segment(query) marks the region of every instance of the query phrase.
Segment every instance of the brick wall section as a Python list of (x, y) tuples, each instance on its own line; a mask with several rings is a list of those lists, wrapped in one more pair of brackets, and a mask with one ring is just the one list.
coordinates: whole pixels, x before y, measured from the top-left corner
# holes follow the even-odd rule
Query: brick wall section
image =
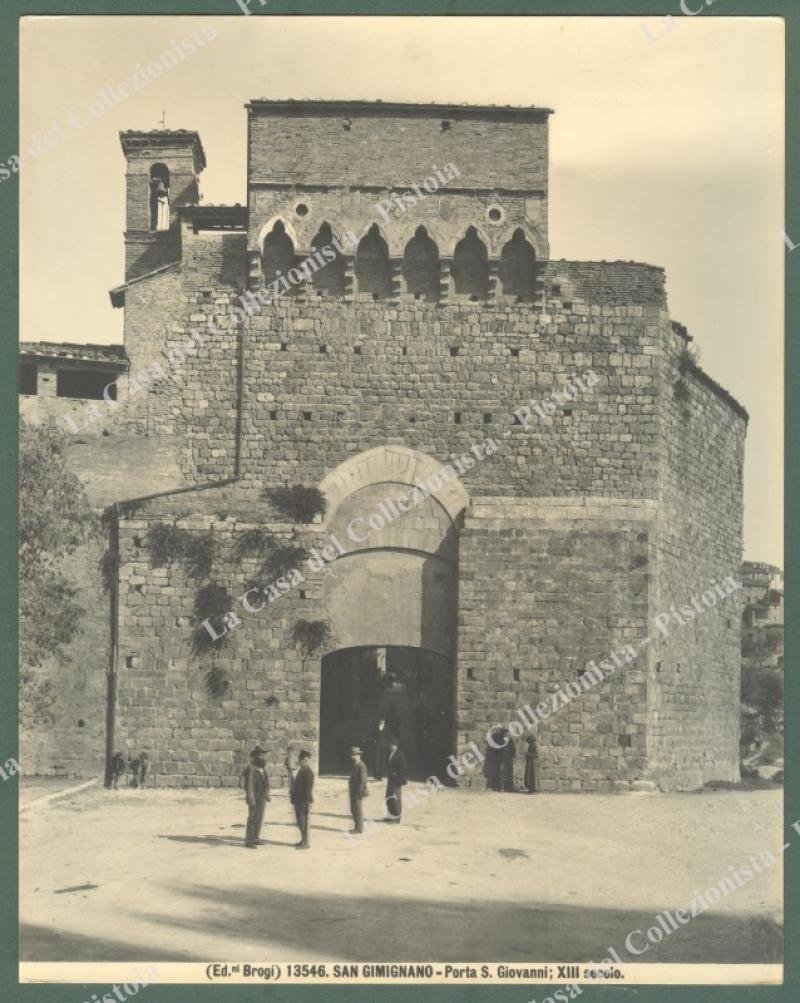
[[(686, 341), (664, 325), (659, 410), (661, 469), (661, 510), (656, 563), (655, 614), (688, 604), (692, 598), (729, 575), (739, 582), (742, 551), (742, 482), (746, 417), (707, 385), (701, 375), (689, 371), (684, 378), (689, 400), (676, 399), (675, 386), (680, 377), (679, 360)], [(654, 630), (649, 695), (650, 766), (663, 786), (693, 788), (710, 779), (739, 780), (739, 710), (742, 594), (740, 590), (682, 627), (673, 620), (666, 638)]]
[[(548, 165), (547, 114), (543, 112), (504, 116), (502, 108), (486, 115), (473, 109), (436, 108), (409, 113), (374, 108), (362, 111), (296, 107), (293, 113), (261, 107), (250, 109), (249, 176), (251, 182), (323, 184), (337, 187), (398, 185), (406, 189), (412, 182), (421, 182), (436, 163), (440, 168), (449, 163), (470, 165), (460, 182), (464, 188), (547, 190)], [(450, 127), (442, 129), (442, 121), (450, 121)]]
[[(569, 312), (553, 301), (543, 314), (508, 306), (465, 303), (443, 309), (415, 301), (397, 306), (369, 303), (313, 302), (288, 297), (249, 321), (244, 363), (243, 477), (265, 483), (315, 483), (346, 458), (376, 445), (401, 444), (444, 460), (491, 435), (503, 439), (504, 447), (466, 477), (467, 490), (473, 494), (655, 496), (657, 472), (655, 377), (656, 328), (644, 311), (659, 313), (656, 307), (592, 307), (576, 304)], [(564, 385), (576, 372), (596, 371), (600, 382), (565, 408), (526, 431), (513, 423), (513, 409)]]
[[(577, 499), (483, 499), (468, 512), (460, 546), (458, 714), (460, 747), (474, 741), (485, 751), (487, 729), (516, 719), (516, 709), (549, 702), (555, 692), (576, 681), (592, 659), (597, 663), (629, 644), (637, 647), (647, 635), (650, 568), (649, 551), (650, 529), (656, 513), (655, 503), (625, 503), (617, 500), (586, 499), (582, 506)], [(642, 655), (556, 711), (538, 727), (542, 790), (624, 791), (644, 777), (646, 768), (646, 655)], [(520, 776), (524, 765), (524, 741), (519, 741), (516, 765)], [(475, 770), (465, 783), (481, 786), (484, 778)]]
[[(266, 746), (272, 782), (281, 782), (287, 741), (301, 742), (316, 754), (318, 733), (321, 651), (309, 659), (292, 643), (292, 630), (298, 619), (314, 620), (323, 617), (321, 577), (309, 572), (303, 585), (305, 599), (296, 589), (259, 613), (243, 617), (242, 626), (219, 642), (214, 657), (192, 653), (191, 636), (197, 625), (194, 602), (199, 586), (180, 565), (152, 569), (144, 542), (148, 525), (158, 518), (174, 519), (191, 496), (156, 500), (120, 526), (120, 550), (123, 557), (119, 618), (120, 634), (117, 727), (118, 744), (125, 750), (146, 750), (150, 754), (156, 783), (181, 786), (236, 786), (250, 749), (259, 740)], [(221, 512), (179, 518), (178, 525), (201, 533), (213, 528), (217, 551), (212, 577), (237, 597), (256, 576), (263, 557), (238, 555), (234, 540), (255, 524), (271, 529), (282, 542), (290, 541), (290, 528), (284, 523), (244, 522)], [(203, 676), (217, 658), (231, 685), (223, 699), (208, 696)], [(220, 494), (196, 493), (192, 511), (220, 508)], [(316, 529), (301, 530), (302, 544), (308, 547), (326, 542)], [(261, 512), (256, 504), (250, 512)]]

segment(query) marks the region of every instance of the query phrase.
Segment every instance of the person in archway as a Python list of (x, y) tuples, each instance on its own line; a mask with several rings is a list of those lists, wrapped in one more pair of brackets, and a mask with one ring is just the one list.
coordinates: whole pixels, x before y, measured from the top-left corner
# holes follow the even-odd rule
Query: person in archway
[(370, 749), (373, 777), (378, 781), (382, 780), (386, 772), (386, 765), (389, 749), (389, 734), (385, 719), (382, 715), (377, 721), (370, 737)]
[(264, 818), (266, 803), (271, 800), (269, 780), (266, 771), (266, 752), (259, 743), (252, 751), (250, 757), (252, 762), (245, 768), (244, 777), (245, 795), (248, 808), (248, 813), (245, 844), (246, 848), (255, 848), (261, 843), (260, 834)]
[(298, 756), (299, 767), (292, 780), (290, 799), (294, 807), (297, 824), (301, 835), (301, 841), (295, 844), (297, 849), (309, 848), (308, 828), (309, 822), (310, 805), (313, 801), (312, 795), (314, 780), (314, 774), (310, 765), (311, 754), (306, 750), (302, 750)]
[(391, 738), (389, 744), (389, 755), (387, 763), (387, 783), (385, 803), (388, 816), (386, 821), (392, 823), (400, 823), (402, 813), (402, 787), (407, 784), (407, 766), (405, 758), (399, 748), (396, 738)]
[(362, 760), (362, 750), (356, 746), (350, 748), (350, 756), (352, 764), (348, 782), (349, 790), (350, 808), (354, 823), (354, 828), (350, 831), (355, 834), (360, 834), (364, 833), (363, 818), (363, 799), (368, 795), (368, 775), (366, 766)]
[(526, 790), (530, 793), (536, 793), (540, 790), (539, 771), (539, 758), (538, 743), (535, 735), (531, 735), (526, 739), (525, 768), (524, 781)]

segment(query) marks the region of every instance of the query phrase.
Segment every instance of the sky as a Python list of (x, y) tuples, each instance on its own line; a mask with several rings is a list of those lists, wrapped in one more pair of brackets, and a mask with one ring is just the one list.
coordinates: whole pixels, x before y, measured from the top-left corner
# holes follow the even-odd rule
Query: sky
[[(690, 329), (704, 369), (750, 411), (745, 464), (745, 558), (783, 565), (782, 494), (784, 191), (784, 23), (778, 18), (649, 17), (247, 17), (235, 13), (230, 17), (25, 17), (21, 23), (21, 270), (21, 340), (121, 343), (123, 313), (111, 308), (107, 291), (124, 280), (125, 166), (118, 131), (161, 127), (198, 130), (209, 162), (200, 185), (205, 203), (245, 203), (246, 104), (252, 98), (322, 98), (551, 106), (556, 112), (550, 119), (550, 242), (552, 258), (641, 261), (666, 267), (670, 314)], [(171, 46), (212, 25), (218, 37), (111, 109), (93, 105), (102, 86), (125, 81)]]

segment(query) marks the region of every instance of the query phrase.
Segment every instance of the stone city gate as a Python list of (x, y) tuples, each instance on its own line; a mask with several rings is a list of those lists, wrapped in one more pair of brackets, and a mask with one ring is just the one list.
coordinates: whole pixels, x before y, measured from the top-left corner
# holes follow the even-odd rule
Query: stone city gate
[[(398, 446), (372, 449), (342, 464), (320, 484), (329, 504), (325, 533), (340, 540), (347, 552), (328, 569), (322, 597), (338, 647), (324, 656), (321, 663), (320, 714), (320, 771), (341, 772), (346, 768), (348, 746), (367, 743), (379, 716), (404, 748), (412, 772), (421, 776), (441, 770), (455, 745), (458, 542), (460, 519), (469, 499), (461, 483), (451, 481), (437, 486), (441, 464), (424, 454)], [(420, 487), (412, 508), (401, 513), (397, 499), (408, 498), (416, 485)]]

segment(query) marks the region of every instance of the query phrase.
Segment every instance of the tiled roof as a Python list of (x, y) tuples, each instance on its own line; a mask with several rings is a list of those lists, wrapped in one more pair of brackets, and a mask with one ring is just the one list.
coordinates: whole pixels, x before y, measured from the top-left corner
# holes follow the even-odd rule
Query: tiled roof
[(112, 363), (121, 367), (128, 365), (123, 345), (77, 344), (39, 341), (37, 342), (20, 342), (20, 355), (63, 359), (72, 361)]

